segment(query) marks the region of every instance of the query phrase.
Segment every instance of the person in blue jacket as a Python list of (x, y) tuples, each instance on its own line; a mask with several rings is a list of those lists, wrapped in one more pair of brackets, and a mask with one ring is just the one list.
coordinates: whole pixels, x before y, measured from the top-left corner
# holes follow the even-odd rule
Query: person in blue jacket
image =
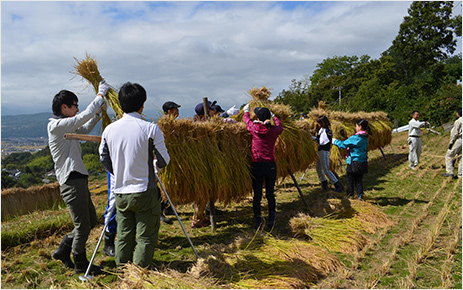
[(341, 149), (348, 149), (347, 166), (347, 194), (349, 198), (354, 198), (354, 187), (356, 190), (359, 201), (362, 200), (364, 192), (362, 179), (364, 174), (368, 172), (367, 154), (368, 140), (368, 135), (371, 135), (371, 131), (367, 120), (363, 119), (359, 119), (356, 123), (356, 133), (344, 141), (338, 140), (332, 137), (333, 144), (337, 146)]

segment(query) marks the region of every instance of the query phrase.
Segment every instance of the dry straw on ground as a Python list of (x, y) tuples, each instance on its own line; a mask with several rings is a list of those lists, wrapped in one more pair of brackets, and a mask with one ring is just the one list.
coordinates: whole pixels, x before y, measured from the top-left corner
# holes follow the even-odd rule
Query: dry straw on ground
[(62, 201), (59, 190), (59, 184), (57, 183), (48, 184), (41, 186), (34, 186), (26, 189), (20, 188), (11, 188), (2, 190), (1, 195), (1, 218), (2, 222), (8, 216), (12, 217), (20, 215), (27, 214), (36, 210), (45, 209)]
[(213, 245), (206, 251), (201, 254), (201, 258), (184, 274), (171, 269), (153, 270), (142, 269), (132, 265), (127, 265), (120, 277), (121, 282), (115, 287), (120, 288), (245, 288), (308, 288), (323, 277), (340, 269), (342, 265), (340, 261), (326, 251), (305, 241), (295, 240), (279, 240), (268, 235), (259, 234), (255, 236), (240, 236), (232, 243), (228, 245)]
[(375, 233), (378, 229), (391, 226), (393, 223), (387, 216), (377, 208), (369, 203), (362, 201), (354, 200), (344, 201), (336, 199), (329, 199), (328, 202), (334, 211), (322, 218), (314, 217), (300, 213), (299, 216), (295, 217), (290, 220), (290, 226), (295, 236), (300, 237), (307, 237), (316, 244), (333, 251), (337, 251), (345, 253), (352, 253), (361, 250), (365, 245), (367, 241), (365, 237), (361, 232)]

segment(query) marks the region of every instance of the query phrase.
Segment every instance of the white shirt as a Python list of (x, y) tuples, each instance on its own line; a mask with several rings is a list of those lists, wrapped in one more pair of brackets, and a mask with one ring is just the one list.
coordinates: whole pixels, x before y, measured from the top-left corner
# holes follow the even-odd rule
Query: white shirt
[(326, 133), (326, 129), (324, 128), (320, 128), (319, 133), (318, 131), (319, 141), (319, 145), (324, 145), (330, 142), (328, 135)]
[(102, 139), (99, 150), (101, 160), (107, 169), (109, 169), (106, 165), (112, 166), (112, 170), (115, 177), (114, 193), (119, 194), (126, 194), (142, 192), (155, 187), (156, 181), (154, 174), (153, 159), (153, 151), (155, 147), (167, 165), (170, 159), (164, 140), (164, 137), (160, 129), (156, 124), (147, 122), (141, 119), (140, 113), (135, 112), (125, 113), (121, 119), (107, 126), (102, 135)]
[(421, 132), (420, 128), (424, 126), (426, 123), (425, 121), (421, 122), (412, 118), (409, 123), (409, 136), (420, 136)]
[(64, 133), (76, 133), (85, 134), (89, 133), (100, 119), (101, 118), (95, 114), (101, 112), (101, 108), (105, 103), (103, 97), (97, 96), (89, 105), (85, 110), (73, 117), (61, 118), (50, 118), (47, 127), (50, 152), (54, 162), (55, 172), (60, 185), (64, 184), (72, 171), (75, 171), (85, 175), (89, 174), (83, 162), (81, 148), (79, 141), (77, 140), (64, 139)]

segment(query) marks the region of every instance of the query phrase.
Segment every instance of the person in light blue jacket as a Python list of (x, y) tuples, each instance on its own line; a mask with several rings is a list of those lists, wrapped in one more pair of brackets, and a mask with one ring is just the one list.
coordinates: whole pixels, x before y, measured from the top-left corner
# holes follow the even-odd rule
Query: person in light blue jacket
[(341, 149), (348, 149), (347, 166), (347, 194), (349, 198), (354, 198), (354, 188), (356, 188), (357, 195), (359, 200), (362, 200), (364, 192), (363, 189), (363, 175), (368, 172), (367, 154), (368, 140), (368, 135), (371, 135), (371, 131), (367, 120), (363, 119), (359, 119), (356, 123), (356, 133), (344, 141), (338, 140), (332, 137), (333, 143)]

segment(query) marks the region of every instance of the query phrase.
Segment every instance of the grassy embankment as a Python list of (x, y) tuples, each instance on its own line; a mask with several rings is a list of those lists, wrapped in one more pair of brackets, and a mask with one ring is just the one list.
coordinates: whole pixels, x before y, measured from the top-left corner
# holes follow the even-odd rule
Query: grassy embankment
[[(302, 287), (323, 288), (461, 288), (462, 249), (461, 244), (461, 181), (442, 177), (444, 158), (448, 142), (448, 134), (439, 137), (424, 130), (422, 139), (424, 147), (419, 169), (415, 171), (408, 169), (406, 138), (406, 133), (395, 134), (392, 141), (395, 157), (390, 147), (383, 148), (389, 160), (384, 160), (378, 151), (369, 153), (369, 172), (365, 177), (365, 202), (376, 207), (386, 214), (392, 222), (369, 233), (362, 231), (365, 241), (360, 250), (351, 252), (327, 251), (302, 238), (294, 239), (289, 224), (290, 219), (302, 213), (318, 216), (333, 210), (342, 195), (320, 191), (314, 167), (310, 167), (300, 186), (311, 208), (305, 209), (290, 178), (277, 186), (277, 224), (270, 235), (261, 232), (254, 237), (252, 229), (252, 206), (250, 198), (226, 208), (218, 207), (226, 212), (218, 217), (218, 229), (214, 234), (209, 228), (191, 229), (190, 222), (193, 211), (190, 205), (178, 206), (182, 220), (202, 259), (197, 264), (194, 255), (178, 224), (168, 225), (162, 224), (154, 258), (155, 270), (144, 271), (132, 266), (123, 274), (106, 274), (82, 285), (75, 273), (50, 257), (63, 235), (72, 228), (65, 207), (19, 217), (2, 223), (2, 236), (23, 230), (28, 237), (22, 245), (2, 250), (2, 288), (140, 288), (147, 287), (170, 288), (280, 288)], [(94, 189), (94, 201), (98, 215), (102, 216), (106, 203), (105, 185)], [(102, 229), (100, 217), (100, 225), (93, 230), (89, 239), (87, 257), (91, 257)], [(114, 273), (114, 258), (105, 257), (100, 249), (95, 262)], [(43, 223), (55, 226), (47, 232)], [(345, 184), (345, 176), (341, 173), (341, 179)], [(266, 204), (264, 200), (263, 208), (266, 215)], [(296, 175), (299, 182), (302, 174)], [(341, 203), (349, 203), (344, 198)]]

